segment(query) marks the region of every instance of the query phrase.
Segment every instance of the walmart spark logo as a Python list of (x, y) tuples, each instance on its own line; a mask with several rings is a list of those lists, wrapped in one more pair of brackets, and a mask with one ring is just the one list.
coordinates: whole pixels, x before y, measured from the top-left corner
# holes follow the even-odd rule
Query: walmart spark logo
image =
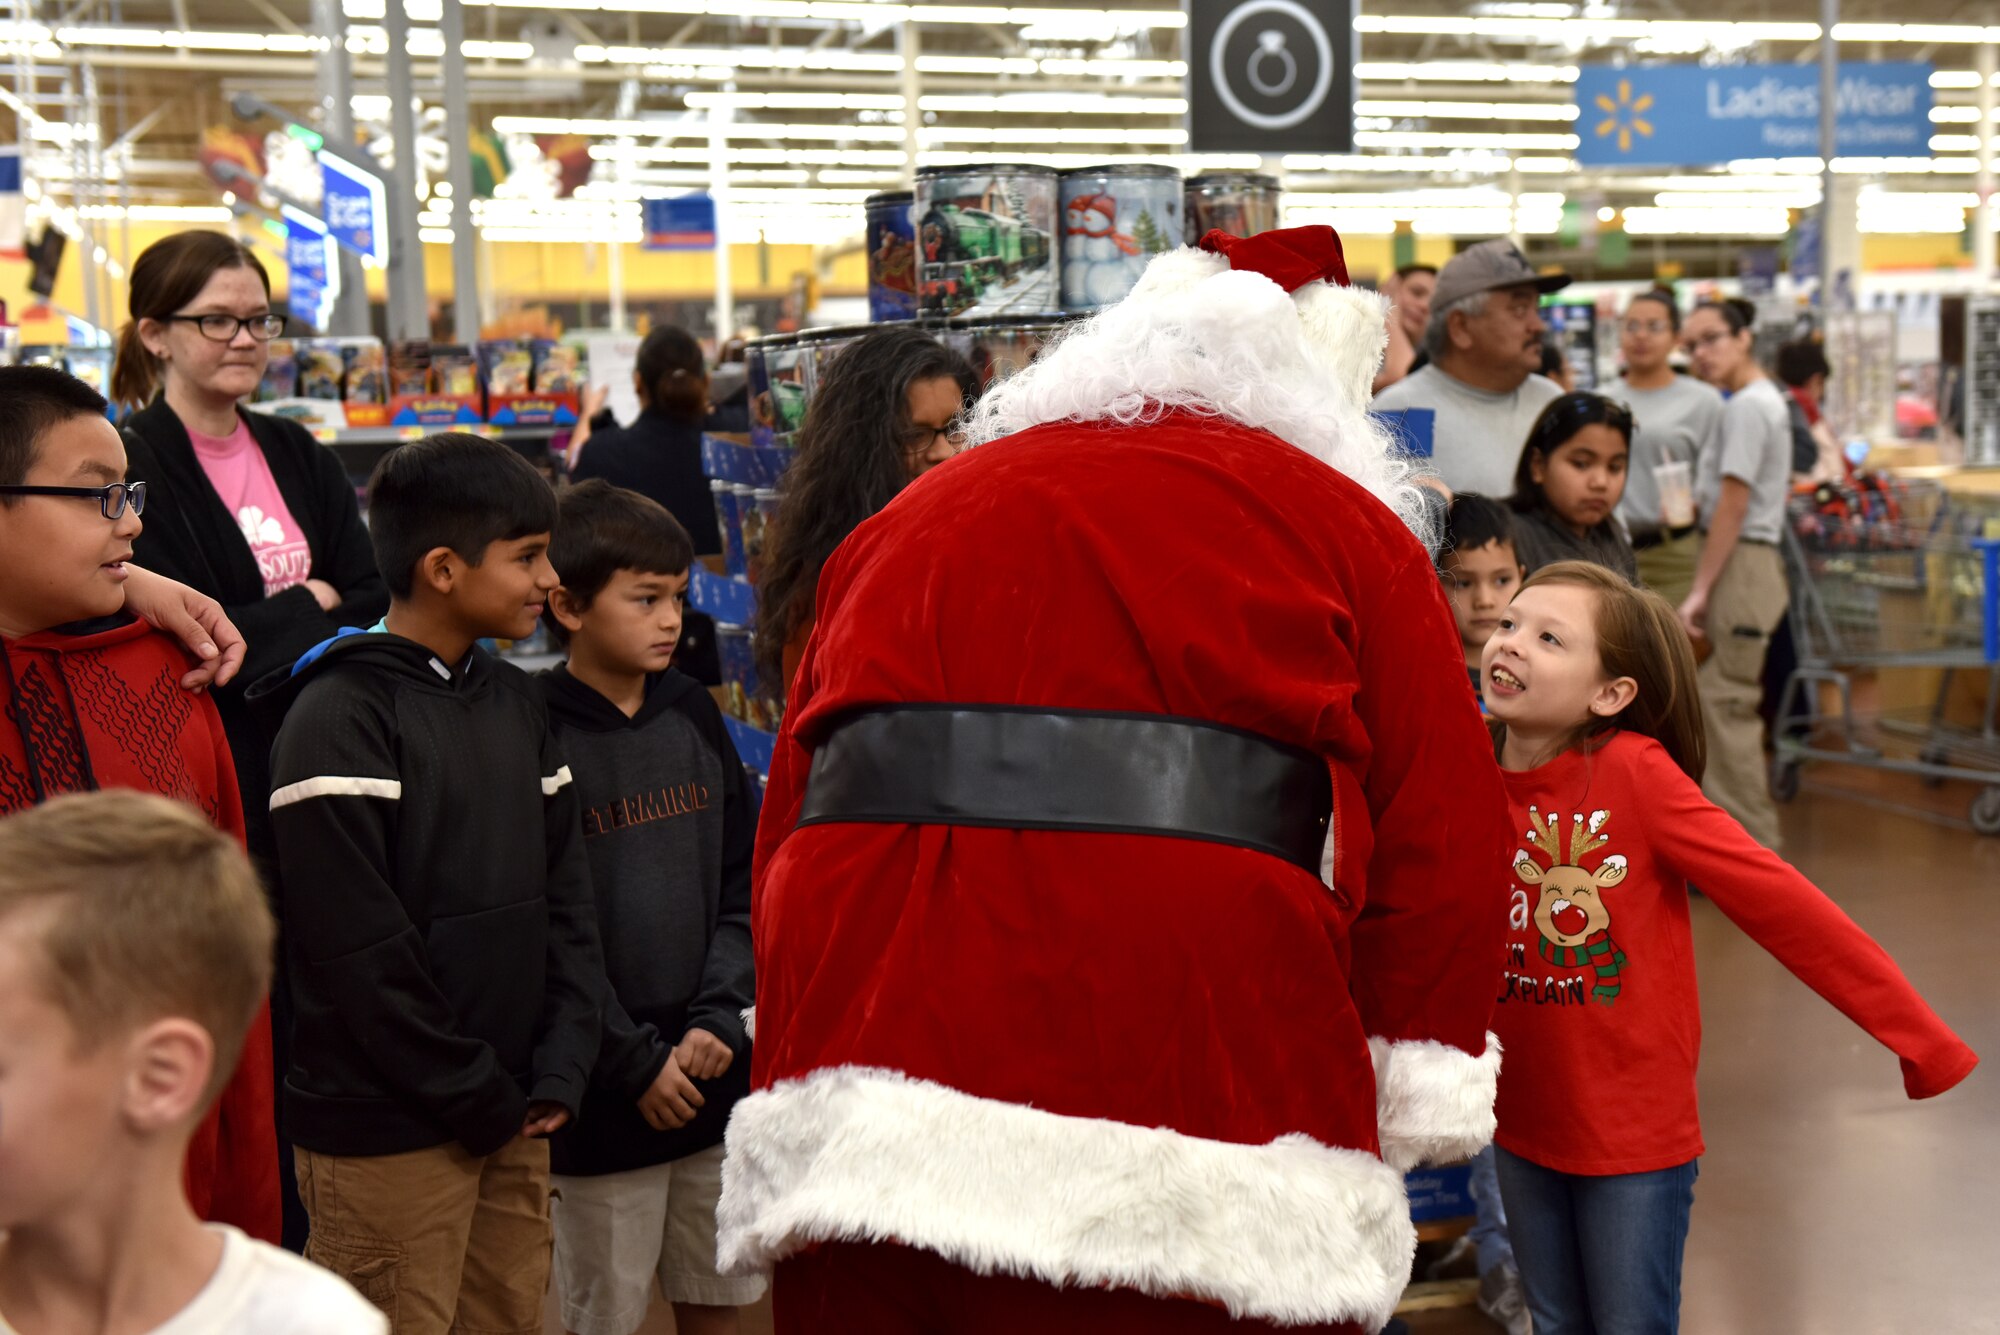
[(1654, 106), (1654, 96), (1648, 92), (1633, 99), (1631, 81), (1622, 78), (1618, 83), (1616, 100), (1604, 94), (1596, 95), (1595, 103), (1605, 117), (1596, 127), (1596, 137), (1605, 138), (1616, 133), (1619, 152), (1630, 152), (1634, 132), (1647, 138), (1653, 135), (1653, 126), (1643, 115)]

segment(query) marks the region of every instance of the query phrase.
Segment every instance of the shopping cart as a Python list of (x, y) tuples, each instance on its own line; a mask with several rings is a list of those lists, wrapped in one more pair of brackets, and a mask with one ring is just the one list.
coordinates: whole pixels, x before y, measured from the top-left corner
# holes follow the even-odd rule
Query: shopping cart
[[(1801, 768), (1807, 761), (1828, 761), (1920, 776), (1930, 785), (1961, 779), (1981, 786), (1969, 809), (1969, 821), (1980, 834), (2000, 835), (2000, 732), (1995, 729), (2000, 697), (2000, 533), (1977, 514), (1957, 512), (1936, 483), (1895, 483), (1876, 476), (1859, 476), (1792, 498), (1783, 546), (1791, 582), (1791, 624), (1799, 659), (1782, 692), (1771, 787), (1776, 799), (1789, 802), (1798, 792)], [(1931, 702), (1901, 709), (1855, 708), (1854, 676), (1886, 669), (1934, 669), (1940, 674)], [(1945, 718), (1955, 682), (1967, 673), (1984, 674), (1984, 705), (1978, 725), (1955, 724)]]

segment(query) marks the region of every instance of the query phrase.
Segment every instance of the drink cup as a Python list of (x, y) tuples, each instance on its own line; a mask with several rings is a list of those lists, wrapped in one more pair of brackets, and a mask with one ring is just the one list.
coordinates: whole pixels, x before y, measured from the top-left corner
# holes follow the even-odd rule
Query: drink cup
[(1695, 523), (1696, 515), (1690, 464), (1683, 461), (1672, 461), (1656, 465), (1653, 470), (1661, 501), (1661, 519), (1667, 527), (1677, 529), (1689, 527)]

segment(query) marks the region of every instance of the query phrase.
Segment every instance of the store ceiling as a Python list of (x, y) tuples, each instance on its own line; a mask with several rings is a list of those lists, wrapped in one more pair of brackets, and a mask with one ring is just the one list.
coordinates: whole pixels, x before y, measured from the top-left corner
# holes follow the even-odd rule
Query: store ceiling
[[(729, 105), (727, 139), (737, 206), (769, 229), (827, 241), (857, 221), (859, 196), (902, 179), (905, 20), (914, 20), (919, 90), (918, 160), (1027, 159), (1070, 165), (1121, 157), (1163, 158), (1188, 168), (1256, 165), (1253, 159), (1186, 156), (1179, 9), (1154, 0), (1013, 7), (778, 0), (574, 0), (560, 11), (511, 3), (467, 3), (465, 22), (475, 121), (512, 133), (585, 133), (598, 164), (580, 209), (609, 219), (607, 236), (635, 226), (638, 195), (694, 187), (708, 178), (710, 111)], [(1781, 230), (1786, 211), (1818, 197), (1809, 163), (1728, 173), (1579, 173), (1572, 162), (1575, 65), (1610, 60), (1808, 61), (1816, 55), (1817, 7), (1811, 2), (1732, 6), (1729, 22), (1698, 21), (1674, 4), (1579, 5), (1520, 0), (1451, 5), (1427, 0), (1382, 0), (1363, 11), (1357, 157), (1283, 159), (1293, 206), (1331, 209), (1351, 225), (1411, 217), (1419, 230), (1487, 235), (1515, 219), (1528, 233), (1553, 232), (1565, 198), (1588, 198), (1593, 207), (1667, 209), (1694, 222), (1715, 196), (1744, 234)], [(33, 56), (32, 83), (0, 53), (0, 85), (32, 99), (45, 126), (39, 157), (53, 197), (75, 199), (65, 175), (117, 186), (84, 196), (101, 210), (122, 201), (213, 206), (219, 193), (193, 165), (205, 128), (233, 123), (227, 99), (245, 90), (315, 118), (312, 0), (43, 0), (12, 50)], [(2000, 33), (1966, 26), (1943, 0), (1918, 9), (1881, 1), (1847, 8), (1839, 35), (1845, 59), (1931, 60), (1940, 72), (1932, 161), (1874, 165), (1876, 199), (1934, 191), (1924, 222), (1947, 231), (1970, 184), (1975, 40)], [(345, 0), (362, 132), (380, 139), (387, 127), (382, 0)], [(437, 3), (411, 0), (417, 93), (428, 108), (439, 104)], [(1518, 219), (1508, 213), (1507, 185), (1523, 192)], [(90, 157), (91, 132), (114, 152)]]

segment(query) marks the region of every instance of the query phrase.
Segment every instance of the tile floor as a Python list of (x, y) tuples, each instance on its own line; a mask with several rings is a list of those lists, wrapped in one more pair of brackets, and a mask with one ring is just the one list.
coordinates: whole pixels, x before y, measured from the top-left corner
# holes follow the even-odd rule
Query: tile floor
[[(1974, 836), (1960, 820), (1971, 791), (1955, 788), (1933, 795), (1914, 785), (1841, 770), (1814, 769), (1802, 798), (1784, 812), (1788, 856), (1881, 942), (1989, 1065), (1942, 1099), (1913, 1105), (1904, 1098), (1895, 1059), (1787, 973), (1705, 901), (1696, 905), (1695, 925), (1705, 1024), (1702, 1102), (1707, 1142), (1686, 1264), (1683, 1329), (1691, 1335), (2000, 1335), (2000, 1136), (2000, 858), (2000, 840)], [(1411, 1327), (1424, 1335), (1488, 1335), (1496, 1329), (1472, 1310), (1415, 1315)], [(769, 1332), (767, 1307), (748, 1313), (743, 1335)], [(657, 1310), (642, 1335), (666, 1335), (672, 1317)], [(1857, 802), (1854, 793), (1894, 800), (1899, 811)]]

